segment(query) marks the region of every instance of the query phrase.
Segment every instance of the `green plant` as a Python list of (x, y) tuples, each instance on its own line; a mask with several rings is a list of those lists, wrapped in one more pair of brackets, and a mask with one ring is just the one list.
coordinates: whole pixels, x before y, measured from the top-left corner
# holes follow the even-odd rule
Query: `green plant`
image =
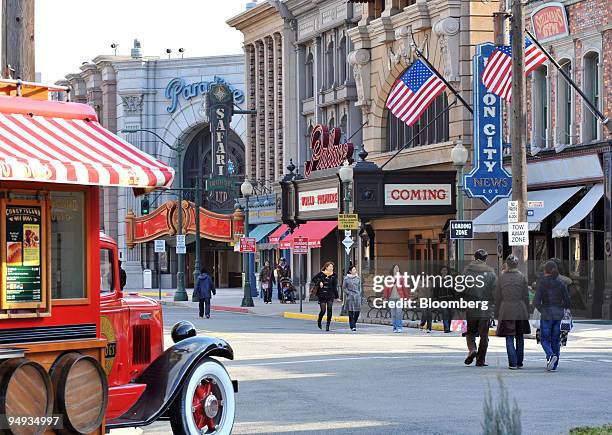
[(612, 424), (606, 425), (599, 427), (581, 427), (575, 428), (570, 430), (570, 435), (608, 435), (612, 434)]
[(521, 435), (522, 431), (521, 420), (521, 412), (515, 399), (511, 406), (508, 392), (503, 382), (501, 375), (498, 374), (499, 394), (496, 401), (493, 395), (490, 384), (484, 402), (484, 419), (481, 425), (483, 430), (483, 435)]

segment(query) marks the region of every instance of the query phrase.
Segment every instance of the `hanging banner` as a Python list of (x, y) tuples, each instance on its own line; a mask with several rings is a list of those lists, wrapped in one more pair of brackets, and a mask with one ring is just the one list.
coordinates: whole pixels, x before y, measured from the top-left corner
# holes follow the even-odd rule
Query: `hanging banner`
[(488, 205), (500, 198), (505, 198), (510, 195), (512, 186), (511, 176), (503, 166), (503, 148), (502, 127), (501, 98), (492, 93), (488, 92), (481, 80), (481, 76), (487, 61), (496, 47), (491, 43), (485, 43), (476, 45), (476, 53), (473, 59), (473, 79), (474, 99), (473, 103), (474, 111), (473, 121), (474, 127), (474, 149), (473, 162), (474, 166), (471, 172), (464, 177), (465, 191), (470, 198), (479, 198)]

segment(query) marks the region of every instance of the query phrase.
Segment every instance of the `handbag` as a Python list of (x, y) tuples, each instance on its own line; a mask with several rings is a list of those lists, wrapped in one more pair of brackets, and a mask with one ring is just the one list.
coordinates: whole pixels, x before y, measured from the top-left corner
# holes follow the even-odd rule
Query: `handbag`
[(467, 332), (467, 321), (465, 320), (452, 320), (450, 329), (454, 332), (460, 332), (464, 333)]
[(562, 320), (561, 321), (560, 326), (560, 330), (570, 332), (573, 327), (573, 321), (571, 313), (572, 312), (568, 309), (564, 309), (564, 315)]

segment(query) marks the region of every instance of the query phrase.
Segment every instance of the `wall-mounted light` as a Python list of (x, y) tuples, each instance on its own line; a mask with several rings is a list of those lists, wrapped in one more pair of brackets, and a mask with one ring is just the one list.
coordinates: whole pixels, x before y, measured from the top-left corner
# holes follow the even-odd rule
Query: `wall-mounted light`
[(111, 43), (110, 47), (114, 50), (114, 54), (116, 57), (117, 53), (117, 49), (119, 45), (118, 43)]

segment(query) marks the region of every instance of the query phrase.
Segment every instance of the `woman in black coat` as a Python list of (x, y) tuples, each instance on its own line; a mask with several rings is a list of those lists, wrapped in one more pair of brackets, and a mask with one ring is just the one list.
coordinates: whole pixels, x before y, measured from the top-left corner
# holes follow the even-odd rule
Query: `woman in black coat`
[(327, 312), (327, 320), (326, 331), (329, 331), (332, 315), (333, 304), (334, 300), (339, 298), (337, 283), (337, 277), (334, 271), (334, 263), (327, 261), (324, 265), (321, 271), (312, 278), (313, 290), (316, 294), (320, 307), (320, 312), (318, 318), (318, 325), (319, 329), (322, 329), (322, 321), (323, 317)]
[(507, 355), (510, 369), (523, 368), (524, 346), (524, 334), (530, 334), (529, 313), (529, 300), (527, 279), (518, 269), (518, 258), (511, 254), (506, 258), (507, 271), (503, 272), (498, 279), (495, 297), (496, 315), (498, 322), (496, 336), (506, 337)]

